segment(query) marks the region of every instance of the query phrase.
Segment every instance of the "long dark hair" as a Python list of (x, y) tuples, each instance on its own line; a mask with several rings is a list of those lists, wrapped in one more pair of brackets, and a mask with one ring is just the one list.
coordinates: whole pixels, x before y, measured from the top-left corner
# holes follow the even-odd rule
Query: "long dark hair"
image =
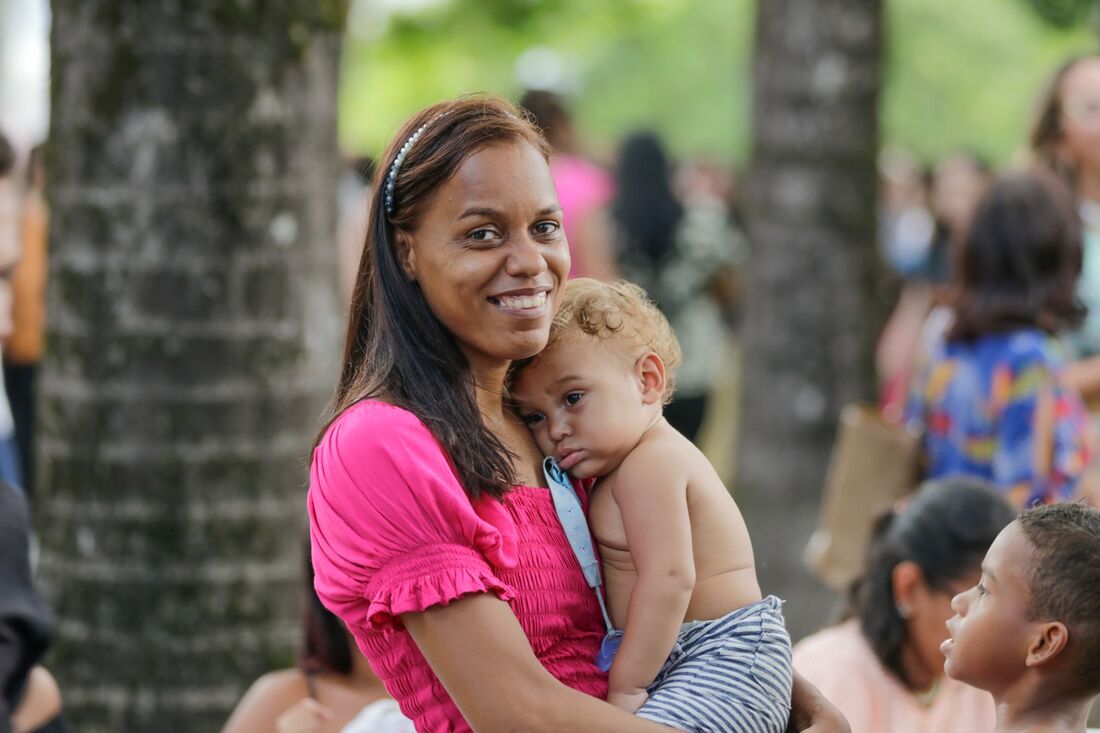
[[(431, 310), (418, 285), (405, 277), (396, 252), (396, 231), (413, 232), (435, 191), (452, 177), (468, 156), (489, 145), (519, 141), (532, 145), (548, 160), (550, 151), (542, 135), (516, 107), (497, 97), (480, 95), (436, 104), (414, 115), (402, 128), (381, 157), (373, 181), (366, 240), (352, 296), (342, 369), (328, 424), (350, 406), (366, 398), (382, 398), (415, 414), (442, 444), (468, 494), (475, 499), (483, 494), (501, 498), (514, 482), (510, 451), (484, 424), (476, 401), (472, 375), (467, 361), (452, 336)], [(407, 153), (395, 179), (393, 213), (387, 216), (384, 206), (386, 177), (397, 155), (413, 133), (423, 127), (423, 131)]]
[(304, 561), (305, 599), (302, 618), (303, 632), (302, 644), (299, 654), (299, 667), (308, 672), (327, 672), (348, 676), (353, 670), (353, 649), (347, 630), (341, 621), (321, 603), (315, 589), (313, 568), (310, 553), (310, 545), (308, 541), (304, 543)]
[(902, 665), (901, 654), (908, 635), (907, 623), (898, 612), (894, 596), (893, 571), (899, 563), (910, 561), (919, 566), (927, 587), (945, 592), (952, 592), (951, 584), (965, 579), (977, 569), (997, 534), (1016, 517), (1012, 507), (983, 482), (967, 477), (928, 482), (921, 487), (906, 509), (900, 513), (890, 512), (876, 522), (869, 550), (867, 572), (851, 588), (849, 615), (858, 618), (863, 633), (880, 662), (908, 687), (912, 687)]
[(653, 132), (643, 131), (628, 136), (624, 141), (615, 170), (616, 184), (616, 196), (611, 205), (611, 212), (617, 227), (622, 255), (641, 259), (651, 264), (657, 263), (672, 249), (677, 228), (683, 215), (683, 208), (672, 192), (669, 164), (659, 138)]
[(979, 203), (959, 256), (959, 275), (955, 304), (955, 321), (950, 334), (950, 339), (971, 340), (987, 334), (1025, 328), (1039, 328), (1051, 333), (1078, 325), (1086, 312), (1077, 298), (1076, 282), (1082, 267), (1082, 231), (1072, 196), (1067, 186), (1053, 174), (1041, 169), (1002, 176), (994, 182)]

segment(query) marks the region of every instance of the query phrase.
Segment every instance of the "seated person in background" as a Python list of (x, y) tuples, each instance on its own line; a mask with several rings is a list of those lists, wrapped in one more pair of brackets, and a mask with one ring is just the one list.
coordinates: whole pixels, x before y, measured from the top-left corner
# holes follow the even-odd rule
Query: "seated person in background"
[(951, 596), (977, 582), (982, 558), (999, 532), (1015, 518), (1015, 511), (983, 483), (973, 479), (948, 479), (924, 484), (903, 511), (889, 513), (878, 521), (869, 549), (866, 574), (853, 584), (846, 621), (801, 640), (794, 648), (794, 668), (822, 690), (847, 718), (853, 733), (992, 733), (995, 715), (992, 699), (981, 691), (943, 677), (943, 656), (939, 647), (948, 635), (944, 624), (951, 615)]
[(992, 693), (997, 709), (996, 733), (1084, 733), (1090, 706), (1100, 690), (1100, 512), (1078, 504), (1067, 504), (1028, 510), (1000, 533), (986, 554), (980, 581), (951, 602), (956, 614), (947, 624), (951, 636), (943, 645), (946, 675)]
[(1083, 313), (1075, 294), (1081, 266), (1081, 230), (1070, 191), (1051, 174), (1029, 171), (999, 178), (981, 199), (959, 258), (952, 324), (918, 367), (906, 411), (906, 420), (922, 429), (928, 479), (964, 474), (988, 480), (1018, 508), (1055, 502), (1090, 493), (1094, 482), (1087, 472), (1095, 452), (1091, 427), (1080, 395), (1066, 383), (1063, 351), (1054, 334), (1079, 322)]
[(43, 725), (53, 725), (49, 730), (64, 730), (60, 721), (61, 698), (53, 678), (37, 663), (49, 645), (51, 635), (47, 607), (33, 586), (29, 558), (29, 524), (26, 504), (22, 493), (0, 480), (0, 730), (6, 731), (9, 727), (17, 733), (40, 730)]
[(596, 479), (589, 496), (589, 522), (602, 559), (611, 624), (624, 633), (610, 669), (608, 702), (645, 718), (685, 731), (785, 731), (789, 712), (792, 680), (789, 641), (778, 598), (761, 599), (749, 534), (737, 506), (704, 455), (664, 419), (661, 411), (672, 395), (680, 348), (666, 319), (638, 286), (582, 278), (567, 282), (563, 301), (551, 325), (548, 345), (539, 355), (515, 365), (511, 385), (518, 412), (531, 430), (540, 449), (576, 477)]
[(221, 733), (415, 733), (412, 723), (403, 716), (354, 644), (341, 621), (322, 605), (313, 587), (313, 571), (306, 546), (306, 597), (303, 616), (303, 644), (300, 667), (273, 671), (256, 680), (242, 699), (223, 728)]

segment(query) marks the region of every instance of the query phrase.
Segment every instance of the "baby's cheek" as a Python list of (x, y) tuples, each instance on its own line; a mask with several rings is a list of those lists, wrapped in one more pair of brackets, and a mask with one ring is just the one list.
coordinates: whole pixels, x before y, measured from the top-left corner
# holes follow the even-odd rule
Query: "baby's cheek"
[(548, 439), (546, 428), (532, 427), (531, 431), (537, 445), (544, 456), (549, 456), (554, 454), (554, 444)]

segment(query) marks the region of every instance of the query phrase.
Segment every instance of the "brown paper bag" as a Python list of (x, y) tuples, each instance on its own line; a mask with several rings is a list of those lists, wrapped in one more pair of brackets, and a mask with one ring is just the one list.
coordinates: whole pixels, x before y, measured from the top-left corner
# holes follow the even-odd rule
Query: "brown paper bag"
[(868, 405), (852, 404), (842, 410), (823, 495), (818, 527), (805, 548), (803, 560), (812, 572), (827, 585), (841, 591), (863, 574), (867, 547), (874, 519), (891, 508), (898, 500), (916, 489), (920, 475), (921, 442), (919, 434), (883, 419), (877, 408)]

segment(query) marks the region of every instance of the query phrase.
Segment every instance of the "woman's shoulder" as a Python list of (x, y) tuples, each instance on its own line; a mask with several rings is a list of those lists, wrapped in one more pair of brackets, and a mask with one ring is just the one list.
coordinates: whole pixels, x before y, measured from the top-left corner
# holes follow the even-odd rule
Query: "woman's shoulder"
[(401, 407), (376, 399), (364, 399), (350, 406), (332, 421), (318, 445), (316, 459), (323, 459), (326, 454), (369, 456), (373, 453), (389, 453), (396, 449), (404, 451), (411, 449), (441, 452), (442, 448), (430, 430), (414, 413)]
[(818, 664), (845, 665), (852, 663), (864, 664), (873, 660), (873, 655), (861, 631), (857, 620), (851, 619), (821, 630), (799, 641), (793, 649), (795, 666), (813, 666)]
[(258, 730), (273, 730), (277, 718), (295, 703), (309, 695), (309, 691), (305, 676), (301, 670), (293, 668), (268, 672), (253, 682), (233, 712), (221, 733), (241, 733)]

